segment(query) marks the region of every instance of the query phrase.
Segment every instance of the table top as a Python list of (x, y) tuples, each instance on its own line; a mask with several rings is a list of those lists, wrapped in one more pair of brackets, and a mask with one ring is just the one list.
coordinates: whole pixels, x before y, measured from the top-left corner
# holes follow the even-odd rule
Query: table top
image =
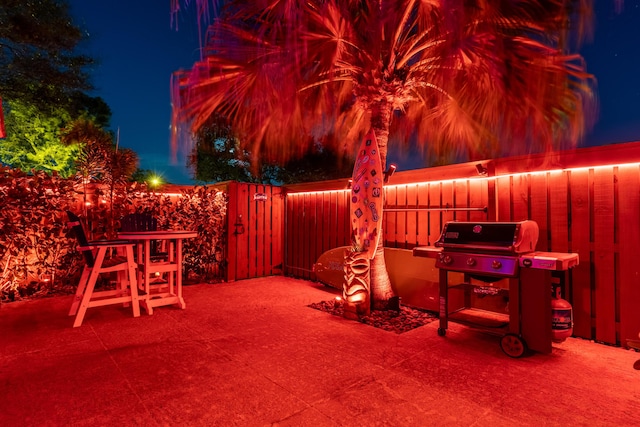
[(137, 240), (169, 239), (178, 239), (193, 238), (197, 237), (197, 232), (188, 230), (159, 230), (155, 231), (136, 231), (118, 232), (118, 238), (122, 239)]

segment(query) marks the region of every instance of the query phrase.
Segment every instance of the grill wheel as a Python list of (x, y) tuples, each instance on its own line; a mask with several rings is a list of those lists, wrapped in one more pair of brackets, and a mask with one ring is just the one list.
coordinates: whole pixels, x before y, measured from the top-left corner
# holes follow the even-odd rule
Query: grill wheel
[(500, 344), (502, 349), (504, 353), (510, 357), (515, 358), (519, 358), (526, 352), (527, 348), (525, 341), (518, 335), (514, 334), (505, 334), (501, 339)]

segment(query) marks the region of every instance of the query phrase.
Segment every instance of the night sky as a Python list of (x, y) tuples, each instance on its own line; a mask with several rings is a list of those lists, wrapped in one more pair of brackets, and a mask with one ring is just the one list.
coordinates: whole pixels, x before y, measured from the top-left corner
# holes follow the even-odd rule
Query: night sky
[(111, 123), (113, 130), (119, 130), (119, 146), (133, 149), (139, 155), (141, 168), (153, 170), (170, 182), (178, 184), (191, 184), (190, 175), (186, 168), (184, 155), (175, 162), (171, 162), (170, 135), (171, 106), (170, 101), (170, 78), (172, 73), (180, 69), (189, 69), (199, 58), (199, 41), (194, 6), (190, 8), (178, 18), (178, 32), (171, 24), (169, 1), (147, 0), (112, 0), (108, 1), (92, 0), (70, 0), (72, 14), (77, 25), (89, 32), (89, 41), (81, 47), (100, 62), (92, 72), (92, 82), (96, 88), (94, 95), (102, 97), (110, 107), (113, 113)]
[[(173, 164), (170, 155), (169, 132), (171, 110), (169, 85), (171, 73), (180, 69), (189, 69), (199, 58), (198, 32), (193, 4), (179, 17), (177, 32), (172, 26), (168, 1), (146, 0), (112, 0), (108, 1), (88, 0), (70, 0), (75, 22), (90, 33), (90, 41), (82, 47), (100, 62), (91, 74), (96, 88), (94, 95), (102, 97), (112, 109), (112, 127), (114, 131), (119, 129), (120, 145), (135, 150), (140, 158), (141, 168), (155, 171), (174, 184), (188, 184), (192, 181), (185, 165), (184, 152)], [(600, 108), (599, 120), (583, 145), (601, 145), (621, 142), (640, 141), (640, 18), (640, 0), (624, 0), (624, 10), (619, 14), (614, 11), (615, 0), (596, 0), (596, 25), (594, 39), (585, 43), (581, 51), (586, 60), (588, 71), (597, 77)], [(399, 170), (415, 167), (408, 160), (390, 153), (389, 160), (397, 162)]]
[(592, 41), (585, 43), (581, 51), (586, 61), (588, 71), (596, 76), (598, 83), (598, 94), (600, 106), (599, 120), (586, 140), (586, 145), (601, 145), (620, 142), (640, 141), (640, 0), (625, 0), (622, 12), (617, 14), (614, 10), (614, 0), (596, 0), (596, 21), (595, 34)]

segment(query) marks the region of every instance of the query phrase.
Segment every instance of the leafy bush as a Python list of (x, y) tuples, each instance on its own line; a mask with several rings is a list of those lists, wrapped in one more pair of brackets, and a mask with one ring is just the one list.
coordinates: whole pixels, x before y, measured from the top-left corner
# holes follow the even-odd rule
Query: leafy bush
[(13, 300), (31, 296), (73, 292), (83, 267), (82, 257), (76, 250), (76, 239), (67, 230), (66, 210), (72, 210), (82, 216), (89, 239), (114, 238), (120, 226), (119, 219), (126, 214), (134, 212), (149, 212), (157, 217), (160, 228), (176, 228), (198, 231), (198, 237), (184, 242), (184, 267), (189, 279), (210, 281), (219, 277), (224, 264), (224, 230), (227, 196), (218, 190), (205, 187), (197, 187), (183, 191), (180, 196), (149, 192), (144, 184), (132, 183), (115, 187), (94, 184), (83, 186), (55, 175), (50, 176), (42, 172), (24, 173), (18, 170), (0, 166), (0, 291), (2, 300)]
[(57, 175), (50, 176), (41, 171), (29, 176), (19, 170), (6, 168), (1, 168), (0, 173), (0, 260), (2, 264), (0, 287), (3, 299), (7, 298), (11, 299), (39, 292), (48, 292), (53, 283), (59, 279), (64, 280), (65, 272), (74, 270), (73, 257), (69, 255), (73, 249), (67, 240), (66, 221), (61, 217), (65, 210), (72, 207), (74, 202), (73, 182), (59, 178)]
[(183, 248), (183, 258), (184, 269), (188, 279), (210, 281), (223, 276), (225, 267), (224, 250), (226, 246), (225, 233), (225, 226), (228, 198), (227, 194), (217, 189), (204, 186), (199, 186), (183, 191), (179, 197), (147, 192), (140, 194), (141, 199), (136, 202), (137, 208), (136, 212), (144, 212), (153, 214), (158, 220), (158, 229), (182, 229), (195, 231), (199, 234), (197, 238), (185, 240)]

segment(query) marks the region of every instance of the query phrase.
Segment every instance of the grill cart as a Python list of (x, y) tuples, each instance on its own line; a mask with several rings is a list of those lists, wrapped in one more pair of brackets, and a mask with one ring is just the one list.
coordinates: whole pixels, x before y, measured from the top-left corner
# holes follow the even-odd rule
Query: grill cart
[[(517, 222), (463, 222), (453, 221), (445, 223), (441, 236), (434, 246), (416, 247), (413, 251), (414, 256), (434, 258), (439, 272), (439, 336), (445, 336), (449, 320), (467, 324), (491, 332), (499, 332), (502, 336), (500, 344), (503, 351), (510, 357), (521, 357), (528, 349), (550, 354), (552, 345), (552, 313), (551, 302), (553, 281), (563, 280), (564, 274), (558, 274), (578, 265), (578, 255), (571, 253), (539, 252), (535, 250), (540, 230), (536, 222), (528, 220)], [(472, 293), (475, 297), (492, 296), (502, 296), (507, 302), (507, 312), (503, 313), (471, 307)], [(463, 283), (449, 284), (449, 272), (463, 273)], [(450, 294), (454, 291), (462, 291), (462, 299), (458, 298), (455, 308), (450, 306)]]

